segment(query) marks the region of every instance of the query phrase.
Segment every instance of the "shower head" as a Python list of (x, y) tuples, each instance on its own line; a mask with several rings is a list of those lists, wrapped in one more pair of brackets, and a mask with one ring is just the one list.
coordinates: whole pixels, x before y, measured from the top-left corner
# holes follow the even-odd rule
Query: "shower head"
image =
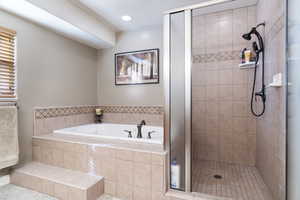
[(259, 24), (255, 27), (252, 28), (250, 32), (242, 35), (242, 37), (246, 40), (250, 41), (252, 39), (252, 35), (254, 35), (258, 38), (260, 49), (257, 51), (260, 52), (264, 51), (264, 45), (263, 40), (261, 35), (257, 30), (258, 27), (261, 26), (265, 26), (265, 23), (260, 23), (262, 24)]
[(253, 27), (250, 32), (242, 35), (242, 37), (246, 40), (251, 40), (252, 38), (252, 34), (256, 34), (255, 35), (259, 34), (256, 29), (256, 27)]
[(242, 37), (246, 40), (251, 40), (252, 39), (251, 34), (252, 33), (246, 33), (245, 35), (244, 33)]

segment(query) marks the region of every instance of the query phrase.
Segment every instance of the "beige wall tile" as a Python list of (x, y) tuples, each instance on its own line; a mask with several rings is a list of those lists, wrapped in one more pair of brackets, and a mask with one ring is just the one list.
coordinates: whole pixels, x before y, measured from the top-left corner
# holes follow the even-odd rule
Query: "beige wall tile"
[(56, 149), (53, 149), (53, 165), (60, 167), (64, 167), (64, 152), (60, 150)]
[(152, 158), (152, 153), (150, 152), (143, 152), (135, 151), (134, 154), (134, 162), (138, 163), (151, 164)]
[(38, 178), (39, 177), (28, 176), (28, 184), (27, 188), (34, 190), (38, 192), (42, 192), (42, 179)]
[(204, 86), (193, 86), (192, 89), (192, 99), (195, 100), (205, 100), (206, 98), (206, 87)]
[[(253, 157), (256, 151), (255, 145), (251, 148), (241, 147), (245, 142), (247, 134), (256, 135), (255, 123), (256, 119), (252, 118), (249, 107), (249, 102), (250, 90), (249, 86), (253, 79), (253, 70), (240, 70), (238, 66), (240, 61), (236, 52), (241, 50), (246, 47), (250, 48), (252, 43), (242, 39), (241, 35), (248, 31), (250, 25), (254, 24), (256, 16), (256, 11), (255, 7), (247, 7), (219, 12), (211, 14), (193, 16), (193, 24), (203, 24), (205, 31), (199, 28), (193, 29), (193, 40), (196, 46), (193, 46), (193, 55), (198, 55), (206, 59), (199, 60), (195, 59), (193, 65), (193, 77), (192, 81), (193, 89), (192, 113), (193, 157), (195, 159), (213, 160), (241, 164), (247, 163), (253, 165), (255, 164)], [(205, 45), (203, 49), (199, 47), (200, 43)], [(247, 155), (250, 159), (247, 162)], [(198, 36), (200, 32), (203, 36)], [(198, 42), (202, 38), (203, 42)], [(197, 80), (203, 76), (202, 80)], [(233, 147), (234, 143), (238, 147)], [(203, 88), (206, 89), (204, 93)], [(236, 153), (233, 151), (240, 151)]]
[(64, 200), (68, 200), (68, 195), (69, 187), (66, 186), (61, 184), (55, 183), (54, 186), (54, 196), (59, 199)]
[(232, 101), (233, 97), (233, 88), (232, 86), (224, 85), (220, 85), (219, 88), (219, 100), (222, 101)]
[(151, 200), (151, 191), (149, 190), (144, 189), (136, 187), (134, 189), (133, 195), (133, 199), (136, 200), (142, 200), (140, 199), (147, 200)]
[(217, 101), (218, 99), (218, 86), (209, 85), (207, 86), (206, 87), (206, 94), (207, 98), (205, 99), (208, 101)]
[(70, 152), (63, 152), (64, 159), (63, 166), (63, 167), (69, 169), (74, 169), (76, 165), (76, 153)]
[(222, 85), (232, 85), (233, 83), (233, 74), (232, 69), (226, 69), (224, 70), (218, 70), (219, 76), (218, 74), (219, 78), (219, 84)]
[[(285, 188), (285, 171), (280, 169), (285, 169), (286, 163), (285, 153), (282, 154), (281, 159), (278, 159), (278, 153), (280, 148), (285, 150), (286, 144), (285, 115), (286, 111), (285, 110), (285, 89), (284, 87), (277, 90), (271, 90), (267, 92), (267, 106), (265, 114), (256, 123), (256, 132), (257, 130), (256, 143), (257, 150), (256, 159), (257, 167), (264, 180), (264, 181), (271, 191), (275, 199), (283, 200), (286, 192), (281, 188)], [(266, 79), (269, 82), (273, 75), (280, 72), (285, 76), (286, 71), (285, 68), (285, 38), (284, 5), (284, 1), (273, 1), (268, 0), (264, 1), (259, 1), (257, 8), (258, 21), (267, 21), (266, 26), (265, 38), (266, 42), (266, 68), (269, 68), (265, 71)]]
[(98, 183), (93, 185), (93, 186), (88, 189), (86, 193), (87, 193), (87, 198), (85, 199), (90, 200), (97, 200), (100, 195), (103, 194), (104, 190), (103, 191), (104, 187), (103, 182), (98, 182)]
[(164, 165), (166, 155), (156, 154), (157, 153), (152, 153), (152, 158), (151, 156), (152, 160), (152, 165), (162, 165), (160, 166)]
[(123, 184), (117, 184), (117, 193), (116, 197), (121, 199), (128, 200), (133, 200), (133, 188), (132, 186), (128, 186)]
[(76, 188), (72, 187), (71, 186), (68, 190), (68, 200), (87, 200), (87, 198), (86, 191)]
[(134, 152), (130, 150), (126, 150), (122, 149), (120, 150), (116, 150), (116, 158), (120, 160), (131, 161), (133, 161), (134, 156)]
[(248, 99), (248, 89), (247, 85), (234, 85), (233, 88), (233, 100), (238, 101), (247, 101)]
[(105, 177), (108, 180), (112, 181), (116, 180), (116, 160), (114, 159), (104, 158), (102, 164), (101, 171), (101, 175)]
[(134, 163), (134, 186), (137, 187), (138, 187), (151, 190), (151, 165), (146, 164)]
[(166, 193), (156, 192), (152, 192), (152, 200), (170, 200), (170, 198), (169, 197), (164, 194)]
[(116, 196), (116, 182), (112, 182), (107, 180), (105, 180), (104, 189), (105, 194), (110, 194), (108, 195)]
[(32, 158), (33, 157), (32, 159), (35, 161), (41, 161), (41, 147), (39, 146), (33, 146), (32, 150), (33, 150)]
[(52, 148), (44, 147), (42, 145), (41, 150), (41, 160), (43, 163), (51, 165), (53, 162), (53, 153)]
[(164, 168), (163, 166), (153, 165), (152, 164), (152, 169), (150, 170), (152, 170), (151, 174), (152, 174), (151, 182), (152, 186), (152, 191), (158, 191), (162, 192), (165, 191), (164, 188), (164, 178), (165, 174), (164, 172)]
[(115, 163), (117, 164), (116, 169), (117, 167), (117, 183), (127, 185), (133, 185), (134, 173), (135, 175), (136, 171), (134, 171), (134, 167), (133, 162), (129, 161), (125, 161), (119, 160)]
[(54, 196), (54, 183), (48, 180), (43, 179), (41, 182), (42, 191), (40, 192), (47, 194), (51, 196)]
[(116, 154), (116, 150), (111, 148), (104, 147), (98, 146), (94, 147), (96, 148), (89, 148), (90, 155), (91, 153), (93, 157), (94, 156), (95, 156), (99, 158), (115, 158)]

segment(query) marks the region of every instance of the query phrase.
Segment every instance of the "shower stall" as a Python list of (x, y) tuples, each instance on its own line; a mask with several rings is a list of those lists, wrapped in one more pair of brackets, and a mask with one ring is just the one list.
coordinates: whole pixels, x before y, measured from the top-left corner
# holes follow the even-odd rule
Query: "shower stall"
[[(214, 0), (166, 12), (164, 18), (164, 79), (165, 101), (165, 128), (166, 146), (169, 153), (168, 182), (168, 189), (201, 195), (230, 198), (237, 200), (285, 200), (285, 156), (280, 157), (280, 161), (276, 160), (279, 156), (273, 154), (273, 149), (278, 142), (272, 139), (263, 144), (267, 139), (266, 134), (275, 134), (274, 127), (270, 127), (266, 130), (266, 122), (270, 125), (274, 124), (276, 119), (269, 120), (273, 107), (278, 107), (273, 101), (273, 95), (277, 94), (277, 90), (265, 85), (265, 81), (270, 83), (272, 78), (270, 72), (274, 73), (269, 56), (274, 53), (269, 50), (273, 40), (268, 37), (275, 37), (264, 27), (264, 16), (257, 11), (257, 1), (245, 1)], [(244, 49), (253, 50), (253, 57), (257, 58), (264, 49), (263, 40), (269, 42), (266, 46), (266, 73), (264, 69), (264, 55), (243, 66), (241, 53)], [(285, 151), (285, 137), (280, 144), (281, 154)], [(276, 23), (273, 27), (278, 28), (278, 34), (284, 34), (284, 25), (279, 29)], [(268, 167), (270, 171), (278, 173), (275, 179), (268, 171)], [(280, 169), (274, 169), (273, 165), (280, 163)], [(251, 37), (251, 33), (259, 37)], [(280, 93), (285, 90), (282, 86)], [(281, 127), (284, 123), (278, 122)], [(286, 37), (279, 35), (280, 39)], [(262, 5), (260, 10), (267, 5)]]

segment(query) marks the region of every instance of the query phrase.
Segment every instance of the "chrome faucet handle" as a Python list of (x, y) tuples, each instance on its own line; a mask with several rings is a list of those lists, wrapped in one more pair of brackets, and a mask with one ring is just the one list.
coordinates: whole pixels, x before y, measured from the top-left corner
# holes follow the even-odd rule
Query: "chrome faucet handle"
[(128, 138), (132, 138), (132, 131), (126, 130), (123, 131), (128, 133)]
[(151, 136), (151, 134), (157, 132), (155, 131), (149, 131), (148, 134), (148, 139), (149, 139), (153, 138)]

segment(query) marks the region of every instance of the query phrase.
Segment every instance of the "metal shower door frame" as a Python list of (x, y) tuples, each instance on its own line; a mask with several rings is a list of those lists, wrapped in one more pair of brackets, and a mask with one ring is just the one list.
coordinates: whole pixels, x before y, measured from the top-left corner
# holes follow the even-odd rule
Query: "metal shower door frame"
[[(191, 192), (191, 96), (191, 75), (192, 53), (192, 8), (183, 10), (185, 18), (185, 56), (185, 115), (184, 113), (185, 119), (185, 170), (185, 192)], [(164, 118), (165, 144), (165, 148), (168, 152), (167, 161), (167, 189), (170, 190), (170, 137), (170, 87), (170, 69), (171, 65), (170, 58), (171, 57), (170, 52), (170, 18), (173, 13), (167, 13), (164, 17), (164, 33), (163, 37), (164, 45), (164, 57), (163, 61), (164, 65), (164, 87), (165, 103)]]

